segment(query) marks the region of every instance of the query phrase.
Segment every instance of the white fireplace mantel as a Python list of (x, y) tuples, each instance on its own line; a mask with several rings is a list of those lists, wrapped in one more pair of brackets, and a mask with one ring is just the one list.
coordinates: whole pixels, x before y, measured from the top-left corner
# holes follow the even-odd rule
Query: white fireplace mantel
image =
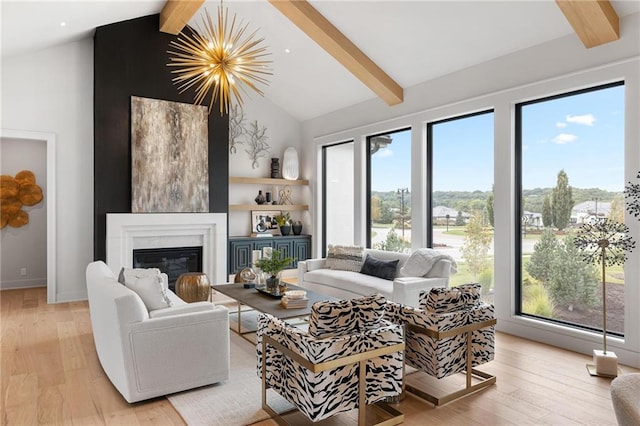
[(202, 262), (203, 270), (208, 276), (212, 283), (222, 283), (227, 282), (226, 275), (227, 253), (227, 215), (223, 213), (107, 213), (106, 262), (116, 276), (122, 267), (131, 268), (133, 264), (133, 249), (202, 246)]

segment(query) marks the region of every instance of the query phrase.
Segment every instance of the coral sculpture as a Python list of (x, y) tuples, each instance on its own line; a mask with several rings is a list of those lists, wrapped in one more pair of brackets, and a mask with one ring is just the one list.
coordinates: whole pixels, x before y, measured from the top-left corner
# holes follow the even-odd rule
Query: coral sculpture
[(17, 173), (15, 177), (8, 175), (4, 175), (0, 176), (0, 200), (1, 204), (0, 213), (0, 229), (8, 225), (16, 228), (26, 225), (29, 221), (29, 214), (21, 208), (24, 206), (33, 206), (39, 203), (43, 198), (42, 190), (36, 183), (35, 175), (30, 171), (24, 170)]

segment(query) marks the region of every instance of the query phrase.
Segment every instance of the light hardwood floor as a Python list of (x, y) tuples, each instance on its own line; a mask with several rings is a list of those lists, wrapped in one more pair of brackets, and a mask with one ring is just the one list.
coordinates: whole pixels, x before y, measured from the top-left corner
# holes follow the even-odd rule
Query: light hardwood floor
[[(45, 288), (0, 291), (1, 403), (2, 425), (68, 424), (87, 425), (115, 424), (130, 425), (183, 425), (184, 421), (164, 397), (128, 405), (112, 386), (102, 370), (95, 352), (87, 302), (78, 302), (47, 305)], [(488, 389), (438, 408), (409, 394), (398, 406), (405, 415), (405, 425), (445, 424), (450, 425), (616, 425), (609, 392), (610, 379), (589, 376), (585, 367), (589, 357), (497, 332), (496, 341), (496, 359), (481, 369), (497, 376), (497, 384)], [(269, 420), (256, 424), (262, 426), (276, 425)], [(622, 365), (624, 372), (639, 371)]]

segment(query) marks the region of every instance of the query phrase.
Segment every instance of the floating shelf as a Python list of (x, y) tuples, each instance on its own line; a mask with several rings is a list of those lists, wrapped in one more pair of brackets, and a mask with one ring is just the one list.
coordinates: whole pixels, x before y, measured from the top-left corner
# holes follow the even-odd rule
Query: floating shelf
[(253, 204), (248, 205), (244, 204), (242, 205), (229, 205), (229, 210), (232, 211), (290, 211), (302, 211), (309, 210), (309, 205), (281, 205), (265, 204), (261, 205)]
[(296, 185), (308, 185), (309, 181), (300, 179), (298, 180), (291, 180), (275, 178), (263, 178), (241, 177), (229, 177), (229, 183), (242, 184), (252, 184), (275, 185), (287, 185), (291, 186)]

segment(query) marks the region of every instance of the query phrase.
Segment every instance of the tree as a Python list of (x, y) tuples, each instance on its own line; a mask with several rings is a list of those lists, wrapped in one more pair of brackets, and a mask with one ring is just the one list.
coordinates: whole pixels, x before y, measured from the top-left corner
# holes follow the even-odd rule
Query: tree
[(574, 205), (572, 197), (572, 189), (569, 185), (568, 175), (562, 169), (558, 174), (556, 187), (553, 189), (551, 198), (551, 204), (553, 215), (553, 224), (559, 231), (564, 229), (570, 224), (571, 211)]
[(371, 197), (371, 218), (372, 222), (379, 222), (381, 218), (381, 201), (379, 197), (375, 195)]
[(574, 235), (568, 234), (556, 251), (556, 255), (551, 264), (550, 292), (555, 304), (568, 307), (571, 311), (575, 308), (582, 309), (596, 306), (598, 302), (599, 276), (597, 267), (589, 263), (584, 262), (582, 253), (574, 244)]
[(384, 202), (381, 202), (380, 209), (380, 215), (379, 222), (382, 223), (387, 224), (392, 223), (393, 219), (393, 213), (390, 208), (388, 204)]
[(486, 230), (483, 224), (482, 214), (476, 211), (469, 220), (465, 228), (465, 241), (460, 250), (463, 258), (465, 259), (468, 269), (472, 274), (475, 280), (477, 280), (478, 274), (486, 268), (488, 254), (492, 238), (491, 233)]
[(543, 200), (542, 209), (542, 213), (541, 211), (543, 225), (546, 227), (550, 227), (553, 226), (553, 212), (549, 195), (545, 195)]
[(535, 279), (539, 281), (544, 285), (548, 285), (551, 279), (552, 270), (551, 269), (553, 261), (556, 255), (556, 251), (559, 244), (553, 231), (549, 228), (546, 228), (539, 239), (536, 243), (529, 263), (525, 267), (526, 271)]
[(456, 227), (457, 226), (464, 226), (465, 224), (464, 218), (463, 218), (461, 210), (458, 210), (455, 222)]
[(411, 250), (411, 244), (398, 235), (394, 227), (391, 227), (388, 232), (385, 240), (375, 245), (376, 249), (388, 251), (407, 252)]
[(486, 203), (486, 208), (488, 219), (489, 222), (492, 227), (494, 227), (494, 195), (493, 191), (492, 191), (487, 198)]
[(624, 223), (624, 210), (623, 205), (624, 207), (623, 195), (617, 194), (611, 201), (610, 211), (608, 217), (610, 220), (621, 223)]

